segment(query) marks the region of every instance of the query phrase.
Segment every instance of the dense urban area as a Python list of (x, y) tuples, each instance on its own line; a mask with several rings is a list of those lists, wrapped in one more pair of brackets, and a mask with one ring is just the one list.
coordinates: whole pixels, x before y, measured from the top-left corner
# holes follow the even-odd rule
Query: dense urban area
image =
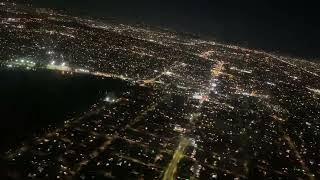
[[(113, 78), (121, 80), (128, 86), (119, 92), (106, 92), (104, 97), (80, 115), (64, 120), (63, 124), (50, 129), (41, 135), (35, 136), (6, 151), (3, 155), (3, 171), (6, 178), (17, 179), (33, 178), (39, 179), (178, 179), (320, 179), (320, 65), (302, 60), (282, 57), (262, 52), (200, 39), (164, 29), (134, 25), (128, 25), (66, 15), (47, 9), (39, 9), (3, 2), (0, 6), (0, 64), (2, 69), (33, 71), (46, 70), (55, 71), (69, 77), (79, 73), (102, 78)], [(11, 120), (1, 118), (3, 122)]]

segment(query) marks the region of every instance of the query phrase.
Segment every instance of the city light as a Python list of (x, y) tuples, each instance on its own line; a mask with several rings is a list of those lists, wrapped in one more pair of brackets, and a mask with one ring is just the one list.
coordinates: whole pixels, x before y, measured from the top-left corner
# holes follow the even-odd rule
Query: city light
[[(129, 25), (97, 21), (92, 18), (76, 17), (44, 9), (36, 9), (42, 13), (32, 13), (32, 7), (25, 9), (18, 6), (6, 5), (0, 12), (3, 16), (0, 26), (3, 38), (0, 42), (1, 55), (3, 60), (2, 67), (11, 71), (24, 69), (41, 76), (37, 71), (48, 71), (58, 74), (57, 78), (85, 78), (97, 80), (99, 97), (86, 109), (79, 113), (70, 114), (63, 122), (43, 128), (43, 132), (14, 145), (4, 156), (9, 175), (38, 179), (83, 179), (87, 178), (128, 179), (258, 179), (273, 179), (277, 176), (281, 179), (320, 179), (320, 129), (319, 88), (320, 76), (319, 65), (291, 58), (286, 58), (264, 52), (202, 39), (159, 28), (150, 28), (140, 25)], [(87, 90), (87, 86), (79, 86), (78, 91)], [(87, 97), (79, 96), (79, 100), (85, 101)], [(105, 87), (107, 80), (113, 81)], [(29, 166), (23, 166), (27, 161)]]

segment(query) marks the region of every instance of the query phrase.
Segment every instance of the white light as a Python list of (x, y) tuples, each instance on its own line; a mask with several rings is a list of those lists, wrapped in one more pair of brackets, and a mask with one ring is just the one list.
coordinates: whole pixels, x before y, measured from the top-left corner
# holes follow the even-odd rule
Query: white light
[(274, 86), (277, 85), (271, 82), (267, 82), (268, 85)]
[(195, 93), (193, 96), (194, 99), (196, 99), (200, 100), (202, 97), (202, 95), (198, 93)]
[(55, 61), (53, 61), (52, 60), (51, 65), (54, 65), (55, 63)]
[(65, 65), (64, 61), (61, 65), (61, 66), (65, 66)]
[(212, 178), (215, 179), (217, 178), (217, 174), (212, 174)]
[(173, 75), (173, 73), (169, 71), (166, 71), (165, 74), (169, 76)]

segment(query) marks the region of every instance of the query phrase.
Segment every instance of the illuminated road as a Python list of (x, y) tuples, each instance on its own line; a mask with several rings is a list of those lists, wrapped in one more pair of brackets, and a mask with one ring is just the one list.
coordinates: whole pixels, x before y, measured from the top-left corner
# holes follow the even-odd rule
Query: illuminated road
[[(162, 179), (166, 180), (183, 179), (320, 179), (319, 139), (320, 99), (320, 65), (257, 51), (188, 36), (175, 32), (142, 26), (132, 26), (115, 23), (109, 24), (95, 20), (57, 14), (51, 12), (31, 13), (20, 7), (9, 4), (0, 8), (1, 19), (0, 30), (4, 38), (0, 43), (2, 55), (0, 66), (10, 70), (47, 71), (54, 71), (65, 76), (77, 76), (81, 74), (96, 79), (114, 79), (125, 82), (125, 87), (113, 89), (118, 101), (100, 100), (96, 102), (86, 111), (67, 120), (56, 126), (43, 127), (44, 133), (30, 138), (6, 152), (4, 168), (8, 168), (8, 176), (38, 179), (106, 179)], [(100, 93), (106, 91), (101, 88)]]
[(183, 137), (180, 141), (179, 145), (174, 154), (173, 157), (164, 173), (163, 180), (171, 180), (175, 179), (175, 176), (177, 169), (178, 164), (182, 158), (183, 158), (185, 149), (189, 144), (190, 143), (188, 139), (184, 138)]

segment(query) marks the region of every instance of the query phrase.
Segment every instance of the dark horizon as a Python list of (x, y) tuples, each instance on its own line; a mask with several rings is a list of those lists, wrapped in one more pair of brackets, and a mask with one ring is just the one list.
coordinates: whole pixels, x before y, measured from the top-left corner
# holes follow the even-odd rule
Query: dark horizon
[(189, 1), (157, 1), (153, 2), (145, 1), (134, 2), (128, 1), (108, 1), (94, 0), (90, 2), (86, 0), (54, 1), (50, 1), (30, 0), (29, 3), (36, 7), (44, 7), (76, 12), (90, 16), (109, 18), (114, 18), (120, 22), (143, 23), (153, 26), (158, 26), (184, 32), (193, 33), (205, 38), (211, 38), (223, 42), (261, 50), (287, 56), (302, 58), (316, 62), (319, 62), (320, 56), (320, 46), (318, 46), (319, 37), (318, 33), (319, 29), (315, 7), (317, 7), (307, 3), (265, 1), (255, 2), (246, 1), (240, 2), (218, 2), (203, 0), (195, 2)]
[[(215, 3), (206, 1), (160, 2), (124, 2), (90, 0), (43, 2), (36, 0), (23, 0), (33, 2), (33, 7), (12, 3), (0, 3), (0, 82), (3, 87), (0, 91), (1, 134), (0, 159), (0, 179), (135, 179), (204, 179), (320, 179), (320, 77), (320, 64), (278, 56), (272, 54), (312, 57), (318, 57), (317, 34), (318, 26), (315, 11), (307, 11), (308, 7), (290, 8), (284, 3), (276, 7), (269, 3)], [(268, 54), (242, 48), (231, 47), (226, 44), (237, 44), (274, 53)], [(214, 39), (222, 44), (201, 41)], [(17, 2), (20, 0), (3, 0), (2, 2)]]

